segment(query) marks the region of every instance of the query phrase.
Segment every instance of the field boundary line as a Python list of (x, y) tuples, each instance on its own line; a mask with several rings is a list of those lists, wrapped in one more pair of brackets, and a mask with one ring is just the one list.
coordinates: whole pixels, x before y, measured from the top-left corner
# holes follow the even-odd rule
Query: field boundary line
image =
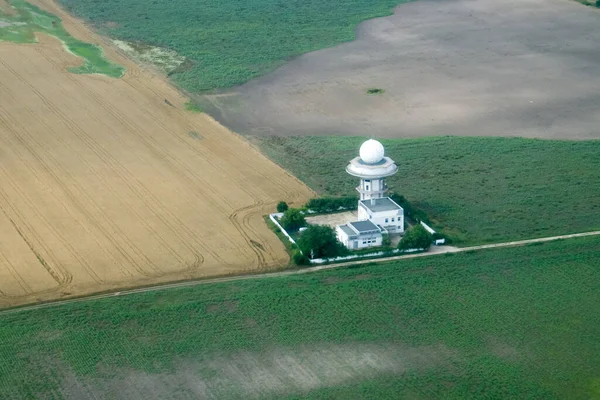
[(75, 298), (63, 300), (59, 300), (25, 306), (10, 308), (0, 312), (0, 316), (45, 308), (56, 307), (63, 305), (135, 294), (201, 285), (269, 278), (273, 278), (307, 274), (327, 270), (372, 263), (381, 263), (411, 258), (435, 256), (439, 255), (509, 247), (517, 247), (537, 243), (542, 243), (566, 239), (600, 235), (600, 231), (595, 231), (514, 241), (481, 245), (460, 248), (447, 246), (433, 247), (438, 250), (421, 253), (402, 255), (373, 259), (352, 261), (284, 271), (202, 279), (149, 286)]

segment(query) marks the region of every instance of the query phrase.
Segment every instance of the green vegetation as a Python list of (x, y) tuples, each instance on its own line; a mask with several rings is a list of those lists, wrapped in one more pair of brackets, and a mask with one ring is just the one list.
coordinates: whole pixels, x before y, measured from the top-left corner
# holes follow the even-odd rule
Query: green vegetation
[[(110, 298), (0, 316), (0, 398), (62, 398), (66, 390), (90, 390), (99, 398), (108, 398), (123, 389), (140, 390), (149, 382), (158, 399), (163, 390), (171, 390), (170, 397), (195, 398), (192, 392), (203, 384), (211, 398), (247, 398), (250, 390), (254, 398), (371, 399), (423, 398), (434, 399), (496, 398), (583, 399), (597, 398), (600, 363), (600, 290), (600, 237), (589, 237), (530, 246), (423, 258), (280, 278), (251, 280), (205, 285)], [(296, 365), (305, 375), (316, 374), (311, 386), (294, 386), (294, 369), (286, 382), (279, 374), (286, 373), (290, 365)], [(376, 357), (376, 365), (388, 368), (384, 370), (360, 369), (370, 357)], [(290, 359), (299, 364), (270, 364), (274, 353), (282, 363)], [(334, 380), (340, 370), (345, 378)]]
[(202, 113), (204, 112), (202, 108), (197, 104), (191, 101), (187, 101), (184, 106), (186, 110), (193, 112)]
[(584, 5), (589, 6), (594, 6), (592, 7), (600, 8), (600, 0), (574, 0)]
[(306, 226), (306, 221), (304, 215), (302, 211), (298, 209), (287, 209), (284, 213), (280, 220), (281, 226), (289, 233), (298, 231), (302, 227)]
[(358, 197), (354, 196), (347, 196), (345, 197), (341, 197), (319, 198), (315, 198), (311, 199), (306, 203), (305, 208), (309, 210), (313, 211), (317, 213), (329, 213), (338, 211), (343, 210), (356, 210), (358, 206)]
[(277, 212), (281, 212), (282, 213), (288, 210), (289, 208), (288, 204), (284, 201), (280, 201), (277, 205), (276, 210), (277, 208)]
[(367, 94), (375, 95), (379, 94), (383, 94), (385, 91), (384, 89), (378, 88), (370, 88), (366, 90)]
[(331, 227), (322, 225), (309, 225), (307, 229), (301, 233), (299, 240), (297, 242), (299, 247), (303, 253), (311, 258), (330, 258), (348, 254), (347, 250), (337, 239), (335, 232)]
[[(415, 208), (425, 212), (436, 229), (444, 233), (456, 243), (463, 245), (566, 234), (600, 229), (600, 141), (550, 141), (516, 138), (439, 137), (435, 138), (381, 140), (386, 149), (386, 153), (397, 162), (399, 172), (387, 181), (390, 189), (405, 196)], [(265, 154), (292, 173), (322, 195), (337, 196), (354, 195), (357, 181), (345, 172), (345, 164), (356, 155), (364, 137), (270, 137), (254, 139)]]
[(295, 258), (296, 254), (301, 254), (299, 251), (298, 246), (291, 243), (287, 237), (283, 233), (280, 228), (271, 221), (267, 214), (264, 218), (266, 224), (275, 234), (280, 240), (283, 244), (287, 252), (290, 257), (290, 261), (287, 266), (281, 266), (286, 267), (290, 266), (292, 261), (297, 265), (307, 265), (305, 264), (299, 264)]
[(398, 250), (419, 249), (427, 250), (431, 245), (433, 238), (431, 234), (422, 226), (418, 224), (409, 229), (402, 238), (398, 245)]
[(170, 74), (174, 81), (186, 90), (197, 92), (238, 85), (271, 71), (282, 65), (292, 57), (354, 39), (356, 26), (362, 21), (391, 14), (393, 8), (404, 0), (347, 0), (342, 2), (315, 0), (292, 1), (280, 0), (228, 1), (196, 0), (156, 0), (149, 2), (145, 0), (105, 0), (100, 3), (96, 0), (60, 0), (67, 10), (89, 21), (98, 29), (109, 36), (129, 42), (143, 42), (149, 45), (172, 50), (189, 61)]
[(0, 41), (7, 41), (19, 43), (33, 43), (37, 41), (34, 33), (41, 33), (53, 36), (62, 41), (66, 48), (75, 55), (82, 58), (84, 62), (82, 66), (68, 69), (73, 73), (88, 74), (96, 73), (118, 78), (125, 74), (125, 68), (110, 62), (105, 58), (101, 47), (80, 41), (71, 36), (64, 28), (59, 18), (38, 8), (22, 0), (8, 0), (9, 4), (14, 8), (15, 15), (4, 14), (0, 8)]

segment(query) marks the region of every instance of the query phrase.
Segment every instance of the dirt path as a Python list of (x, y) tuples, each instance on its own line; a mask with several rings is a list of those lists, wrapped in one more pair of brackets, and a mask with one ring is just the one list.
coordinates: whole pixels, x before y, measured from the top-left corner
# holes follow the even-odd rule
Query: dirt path
[(600, 235), (600, 231), (589, 232), (548, 237), (515, 241), (459, 248), (451, 246), (441, 246), (433, 247), (426, 253), (404, 255), (382, 258), (375, 260), (362, 260), (307, 268), (295, 270), (229, 277), (207, 279), (167, 284), (141, 288), (66, 300), (62, 300), (0, 311), (1, 315), (52, 307), (75, 303), (114, 297), (121, 297), (134, 294), (200, 285), (249, 280), (282, 277), (305, 274), (355, 265), (367, 264), (376, 262), (381, 263), (405, 259), (434, 256), (449, 253), (456, 253), (497, 248), (515, 247), (535, 243), (541, 243), (574, 238)]
[(262, 155), (247, 142), (218, 124), (207, 115), (186, 111), (184, 105), (187, 99), (157, 75), (138, 66), (117, 52), (108, 41), (92, 32), (49, 0), (31, 0), (34, 4), (60, 17), (67, 31), (80, 40), (102, 46), (108, 59), (127, 67), (127, 73), (122, 79), (69, 73), (66, 69), (82, 61), (67, 52), (56, 38), (38, 34), (39, 44), (0, 43), (0, 255), (0, 308), (170, 281), (270, 270), (288, 262), (288, 257), (282, 244), (264, 223), (262, 216), (273, 209), (280, 199), (301, 204), (314, 193), (295, 178)]

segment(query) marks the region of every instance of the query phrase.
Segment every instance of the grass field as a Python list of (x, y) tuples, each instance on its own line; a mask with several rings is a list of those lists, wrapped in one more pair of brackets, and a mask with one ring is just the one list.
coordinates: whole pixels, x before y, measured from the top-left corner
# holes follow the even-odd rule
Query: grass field
[[(282, 244), (264, 223), (262, 216), (273, 209), (278, 201), (285, 198), (302, 203), (312, 195), (309, 189), (236, 136), (205, 115), (184, 109), (187, 99), (160, 78), (149, 74), (111, 49), (106, 48), (107, 58), (127, 67), (127, 72), (120, 80), (101, 75), (73, 74), (67, 68), (79, 66), (82, 61), (68, 52), (60, 41), (51, 36), (41, 35), (37, 43), (22, 44), (0, 41), (0, 255), (0, 307), (132, 286), (212, 275), (231, 274), (279, 267), (287, 263), (288, 257)], [(78, 40), (97, 46), (101, 41), (97, 36), (48, 0), (34, 0), (36, 6), (61, 18), (65, 29)]]
[(432, 399), (499, 398), (588, 399), (600, 396), (600, 316), (599, 312), (600, 242), (599, 237), (567, 240), (525, 247), (432, 257), (329, 271), (300, 276), (205, 285), (84, 302), (47, 309), (0, 315), (0, 397), (4, 399), (38, 398), (55, 399), (121, 398), (126, 399), (259, 398), (367, 398), (371, 399), (400, 398)]
[(125, 68), (109, 61), (104, 56), (103, 50), (98, 46), (76, 39), (65, 30), (59, 18), (33, 5), (22, 0), (8, 0), (4, 7), (0, 8), (0, 41), (9, 41), (17, 43), (37, 43), (36, 33), (43, 33), (59, 39), (70, 52), (84, 60), (83, 65), (69, 68), (70, 72), (90, 74), (95, 73), (102, 74), (112, 77), (121, 77), (125, 72)]
[(291, 57), (353, 39), (356, 26), (363, 20), (390, 14), (393, 8), (403, 0), (348, 0), (341, 2), (327, 2), (316, 0), (292, 1), (272, 0), (240, 1), (182, 0), (175, 2), (168, 0), (129, 0), (125, 2), (118, 0), (103, 1), (101, 7), (96, 0), (60, 0), (67, 10), (89, 21), (102, 32), (114, 38), (132, 42), (143, 42), (149, 45), (171, 49), (190, 60), (186, 67), (172, 72), (172, 79), (188, 91), (203, 91), (237, 85), (275, 69)]
[[(443, 137), (439, 138), (381, 140), (388, 155), (398, 163), (399, 172), (387, 181), (390, 189), (404, 195), (416, 206), (426, 211), (436, 224), (458, 244), (471, 244), (558, 235), (594, 230), (600, 227), (600, 141), (571, 142), (567, 141), (549, 141), (514, 138), (478, 138)], [(364, 138), (352, 137), (265, 137), (255, 139), (260, 148), (270, 157), (318, 192), (325, 195), (353, 195), (358, 181), (345, 172), (346, 163), (358, 154), (358, 150)]]

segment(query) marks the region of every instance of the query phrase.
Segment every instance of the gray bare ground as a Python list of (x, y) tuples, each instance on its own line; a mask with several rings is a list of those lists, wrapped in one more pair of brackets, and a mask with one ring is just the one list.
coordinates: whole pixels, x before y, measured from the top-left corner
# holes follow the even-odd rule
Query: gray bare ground
[(318, 388), (343, 384), (358, 380), (368, 380), (382, 374), (400, 375), (410, 371), (422, 371), (437, 368), (451, 369), (451, 362), (458, 359), (456, 353), (442, 345), (434, 346), (408, 347), (397, 344), (381, 344), (357, 343), (344, 345), (306, 346), (292, 349), (278, 348), (262, 353), (246, 352), (199, 361), (179, 361), (167, 372), (153, 373), (110, 369), (110, 375), (103, 378), (86, 376), (78, 376), (63, 366), (61, 370), (61, 397), (67, 399), (122, 399), (133, 400), (164, 399), (251, 399), (289, 394), (302, 394)]
[[(358, 27), (357, 40), (336, 47), (303, 55), (272, 73), (243, 85), (228, 93), (204, 97), (206, 110), (237, 132), (258, 135), (371, 135), (379, 137), (412, 137), (437, 135), (510, 136), (575, 139), (600, 138), (600, 114), (596, 111), (600, 100), (600, 11), (569, 0), (420, 0), (397, 6), (394, 15), (365, 22)], [(383, 88), (385, 93), (378, 95), (366, 95), (367, 88)]]

